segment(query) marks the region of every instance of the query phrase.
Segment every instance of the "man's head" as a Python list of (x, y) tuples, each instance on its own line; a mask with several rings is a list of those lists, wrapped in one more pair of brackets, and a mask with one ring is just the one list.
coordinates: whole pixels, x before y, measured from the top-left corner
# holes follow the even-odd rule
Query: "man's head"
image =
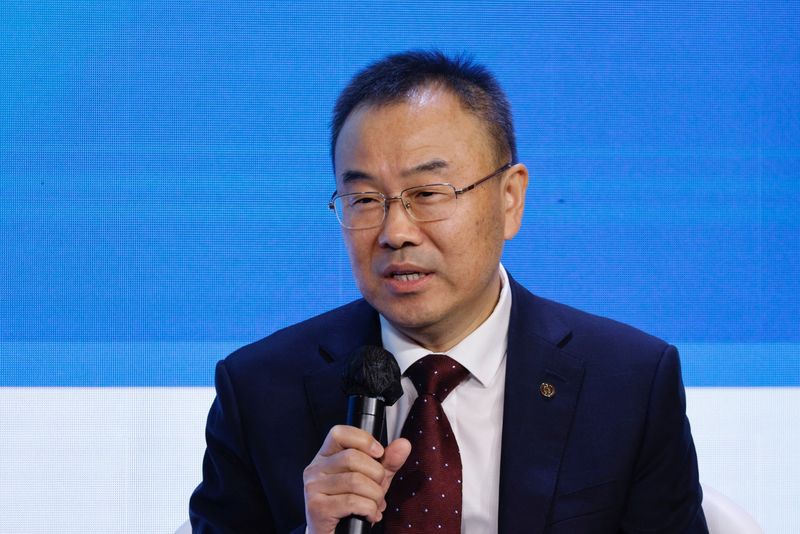
[[(498, 141), (497, 129), (482, 111), (490, 108), (485, 92), (478, 96), (479, 88), (470, 87), (471, 104), (465, 104), (462, 91), (451, 88), (456, 78), (462, 89), (470, 84), (457, 76), (462, 69), (478, 74), (501, 99), (509, 130), (511, 113), (499, 87), (486, 69), (461, 60), (452, 61), (437, 53), (413, 53), (387, 57), (385, 64), (400, 65), (405, 73), (387, 72), (390, 82), (376, 75), (391, 69), (379, 62), (357, 76), (338, 101), (333, 127), (333, 155), (338, 195), (376, 191), (391, 199), (404, 193), (403, 201), (386, 203), (385, 218), (366, 228), (343, 230), (355, 279), (365, 299), (398, 329), (432, 351), (445, 351), (457, 343), (483, 322), (496, 305), (500, 287), (498, 268), (504, 241), (513, 237), (520, 227), (528, 172), (520, 163), (493, 173), (514, 160), (513, 132)], [(429, 202), (429, 189), (409, 199), (408, 188), (441, 183), (452, 184), (451, 211), (436, 220), (416, 216), (414, 202)], [(359, 206), (380, 206), (381, 197), (345, 197), (344, 201)], [(429, 77), (433, 57), (439, 62), (438, 73), (447, 73), (448, 83), (438, 76)], [(397, 89), (395, 98), (364, 95), (387, 94), (388, 84)], [(493, 176), (472, 189), (464, 190), (486, 176)], [(419, 64), (422, 72), (415, 72), (414, 64)], [(414, 78), (418, 83), (400, 79)]]
[(335, 163), (335, 146), (342, 127), (348, 116), (359, 106), (379, 106), (399, 102), (411, 96), (414, 91), (427, 87), (437, 87), (448, 91), (457, 96), (464, 108), (485, 123), (488, 138), (492, 144), (498, 161), (517, 162), (517, 149), (510, 105), (502, 89), (492, 74), (485, 67), (462, 56), (451, 58), (438, 51), (410, 51), (392, 55), (372, 64), (357, 74), (340, 94), (335, 104), (331, 128), (331, 155)]

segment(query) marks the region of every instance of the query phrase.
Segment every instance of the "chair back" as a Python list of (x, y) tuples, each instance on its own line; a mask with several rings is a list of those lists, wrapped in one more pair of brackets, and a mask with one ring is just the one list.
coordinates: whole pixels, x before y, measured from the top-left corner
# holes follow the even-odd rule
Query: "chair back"
[(718, 491), (706, 485), (703, 485), (703, 501), (702, 505), (710, 534), (763, 534), (763, 531), (755, 520), (742, 508), (730, 499)]

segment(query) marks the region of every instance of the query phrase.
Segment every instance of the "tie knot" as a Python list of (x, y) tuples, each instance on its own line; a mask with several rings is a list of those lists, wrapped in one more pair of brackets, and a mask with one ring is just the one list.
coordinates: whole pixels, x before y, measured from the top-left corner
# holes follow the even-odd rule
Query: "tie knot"
[(440, 402), (444, 401), (448, 394), (469, 375), (469, 371), (453, 359), (443, 354), (429, 354), (412, 364), (405, 373), (412, 381), (419, 395), (427, 394), (433, 396)]

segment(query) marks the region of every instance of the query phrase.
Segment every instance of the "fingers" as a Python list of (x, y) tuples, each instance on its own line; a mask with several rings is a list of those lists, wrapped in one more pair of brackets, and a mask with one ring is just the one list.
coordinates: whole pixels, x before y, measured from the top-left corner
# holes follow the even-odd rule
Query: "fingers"
[(383, 448), (379, 442), (370, 434), (365, 431), (352, 426), (342, 425), (335, 425), (329, 432), (317, 455), (329, 456), (345, 449), (357, 449), (375, 458), (378, 458), (383, 455)]
[(313, 481), (306, 485), (305, 491), (307, 523), (311, 532), (330, 532), (334, 530), (339, 520), (353, 514), (365, 517), (369, 522), (374, 523), (382, 519), (383, 494), (382, 487), (367, 479), (356, 481), (358, 474), (340, 474), (332, 477), (328, 477), (321, 481)]
[[(306, 506), (306, 518), (309, 532), (332, 533), (340, 519), (353, 514), (363, 516), (370, 522), (380, 521), (385, 507), (384, 496), (390, 479), (408, 455), (410, 446), (406, 440), (398, 440), (385, 449), (368, 433), (354, 427), (341, 425), (332, 428), (311, 464), (304, 470), (304, 487)], [(387, 462), (389, 471), (382, 462)]]
[[(315, 471), (319, 471), (328, 476), (332, 476), (338, 474), (356, 473), (365, 477), (379, 485), (383, 480), (385, 475), (385, 471), (382, 465), (375, 459), (356, 449), (346, 449), (330, 456), (320, 456), (311, 464), (315, 466)], [(357, 482), (361, 479), (354, 479), (353, 482)]]

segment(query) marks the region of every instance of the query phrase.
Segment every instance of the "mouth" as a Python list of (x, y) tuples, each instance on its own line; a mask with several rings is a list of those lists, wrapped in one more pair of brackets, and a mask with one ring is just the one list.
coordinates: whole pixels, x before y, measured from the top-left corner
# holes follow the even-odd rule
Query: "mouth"
[(434, 273), (421, 269), (419, 266), (411, 264), (396, 264), (386, 267), (381, 273), (393, 291), (403, 293), (420, 291), (428, 282), (432, 277)]
[(389, 274), (391, 278), (398, 281), (406, 282), (419, 280), (425, 276), (426, 276), (426, 273), (416, 272), (393, 272)]

